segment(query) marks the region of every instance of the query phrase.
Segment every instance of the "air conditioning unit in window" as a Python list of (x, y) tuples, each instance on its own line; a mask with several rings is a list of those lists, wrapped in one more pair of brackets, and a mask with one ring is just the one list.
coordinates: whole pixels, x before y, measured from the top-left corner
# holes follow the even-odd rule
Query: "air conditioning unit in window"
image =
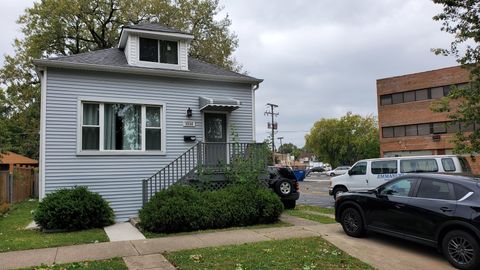
[(435, 141), (440, 141), (441, 137), (442, 136), (438, 134), (434, 134), (433, 136), (432, 134), (432, 140)]

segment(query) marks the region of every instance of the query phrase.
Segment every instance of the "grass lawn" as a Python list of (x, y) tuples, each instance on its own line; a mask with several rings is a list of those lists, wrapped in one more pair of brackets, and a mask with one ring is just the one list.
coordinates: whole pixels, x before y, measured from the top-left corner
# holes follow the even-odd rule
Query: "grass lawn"
[(197, 249), (170, 253), (165, 254), (167, 259), (177, 267), (183, 270), (196, 269), (233, 269), (237, 270), (258, 269), (273, 269), (278, 270), (283, 269), (287, 270), (294, 269), (304, 270), (321, 269), (373, 269), (373, 268), (357, 259), (350, 256), (326, 241), (319, 237), (311, 237), (313, 238), (294, 239), (275, 241), (269, 241), (257, 243), (222, 247)]
[(43, 265), (29, 268), (24, 268), (24, 270), (31, 270), (29, 269), (38, 270), (69, 270), (73, 269), (90, 270), (126, 270), (128, 269), (125, 264), (122, 258), (114, 258), (114, 259), (95, 261), (79, 262), (75, 263), (63, 264)]
[(209, 233), (214, 232), (225, 231), (241, 229), (256, 229), (265, 228), (280, 227), (284, 227), (293, 226), (292, 224), (285, 222), (281, 221), (277, 221), (277, 222), (270, 224), (261, 224), (249, 226), (239, 227), (233, 227), (221, 229), (215, 229), (203, 230), (187, 232), (173, 233), (157, 233), (145, 231), (142, 231), (142, 232), (146, 238), (151, 238), (166, 237), (171, 236), (188, 235), (202, 233)]
[(39, 201), (27, 201), (21, 203), (15, 204), (11, 206), (11, 210), (6, 214), (0, 217), (0, 252), (50, 247), (79, 244), (83, 243), (104, 242), (108, 241), (108, 238), (103, 229), (94, 229), (75, 232), (51, 233), (43, 233), (39, 231), (25, 230), (25, 227), (33, 220), (31, 212), (37, 207)]
[(323, 208), (314, 206), (298, 205), (297, 205), (295, 209), (288, 209), (283, 212), (286, 214), (302, 218), (307, 219), (321, 223), (326, 224), (336, 223), (336, 221), (332, 218), (325, 216), (317, 214), (310, 213), (307, 211), (313, 212), (317, 212), (321, 214), (333, 214), (332, 211), (334, 212), (334, 209), (330, 210), (329, 208)]

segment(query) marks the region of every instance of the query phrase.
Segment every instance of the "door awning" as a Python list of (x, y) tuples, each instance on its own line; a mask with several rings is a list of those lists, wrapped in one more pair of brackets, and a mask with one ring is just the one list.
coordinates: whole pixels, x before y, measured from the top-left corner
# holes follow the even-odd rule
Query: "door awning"
[(199, 97), (199, 107), (201, 111), (205, 110), (210, 111), (226, 111), (230, 112), (235, 110), (239, 108), (241, 104), (242, 103), (238, 100), (231, 98), (217, 98)]

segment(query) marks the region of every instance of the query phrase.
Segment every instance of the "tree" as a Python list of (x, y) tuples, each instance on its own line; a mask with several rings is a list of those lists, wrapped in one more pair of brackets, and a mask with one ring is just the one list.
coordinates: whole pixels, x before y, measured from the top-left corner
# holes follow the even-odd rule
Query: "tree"
[(480, 66), (478, 65), (480, 62), (480, 2), (477, 0), (433, 0), (434, 3), (444, 6), (442, 12), (432, 18), (442, 22), (441, 30), (450, 34), (454, 35), (454, 39), (451, 43), (449, 49), (432, 49), (437, 55), (454, 56), (462, 66), (470, 71), (470, 77), (471, 83), (466, 87), (455, 87), (448, 96), (436, 102), (432, 103), (431, 107), (433, 111), (442, 112), (450, 112), (449, 117), (453, 122), (460, 123), (467, 126), (478, 126), (472, 133), (458, 132), (454, 137), (453, 141), (456, 153), (467, 153), (472, 154), (480, 152), (480, 110)]
[(219, 13), (222, 9), (217, 0), (70, 0), (42, 0), (26, 10), (18, 20), (24, 38), (14, 40), (15, 54), (5, 56), (4, 66), (0, 70), (0, 110), (7, 107), (9, 112), (1, 112), (0, 125), (0, 142), (6, 142), (2, 146), (34, 158), (38, 157), (39, 102), (40, 98), (39, 81), (32, 63), (33, 59), (44, 57), (69, 55), (113, 47), (118, 40), (122, 25), (151, 22), (158, 23), (192, 33), (195, 37), (191, 44), (189, 54), (195, 58), (235, 71), (242, 69), (231, 55), (238, 46), (238, 38), (229, 29), (231, 22), (228, 16), (217, 19)]
[(366, 158), (373, 158), (378, 157), (380, 153), (379, 144), (379, 139), (378, 126), (376, 118), (372, 116), (363, 117), (359, 115), (355, 115), (350, 112), (339, 119), (334, 118), (330, 119), (323, 119), (316, 121), (309, 134), (305, 135), (306, 143), (306, 147), (314, 153), (319, 160), (329, 163), (333, 166), (346, 165), (351, 165), (358, 160)]
[(284, 154), (289, 154), (295, 157), (295, 159), (299, 159), (298, 158), (302, 152), (302, 150), (292, 143), (284, 143), (286, 144), (282, 144), (278, 149), (278, 152)]

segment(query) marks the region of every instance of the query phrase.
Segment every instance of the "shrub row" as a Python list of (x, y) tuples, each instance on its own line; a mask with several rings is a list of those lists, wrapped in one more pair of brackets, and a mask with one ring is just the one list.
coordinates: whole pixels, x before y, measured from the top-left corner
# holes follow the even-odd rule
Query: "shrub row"
[(51, 230), (55, 229), (64, 230), (78, 230), (94, 228), (101, 228), (105, 226), (113, 224), (114, 220), (114, 213), (107, 201), (102, 198), (99, 194), (88, 191), (86, 187), (76, 187), (71, 189), (61, 189), (47, 195), (40, 203), (34, 214), (34, 219), (36, 223), (44, 229)]
[(199, 191), (189, 186), (181, 185), (174, 185), (168, 189), (157, 193), (151, 199), (139, 212), (140, 222), (140, 226), (145, 230), (153, 232), (161, 232), (166, 233), (231, 227), (234, 226), (244, 226), (265, 223), (271, 223), (277, 221), (283, 210), (283, 205), (279, 197), (270, 190), (265, 188), (259, 188), (254, 186), (238, 185), (215, 191)]

